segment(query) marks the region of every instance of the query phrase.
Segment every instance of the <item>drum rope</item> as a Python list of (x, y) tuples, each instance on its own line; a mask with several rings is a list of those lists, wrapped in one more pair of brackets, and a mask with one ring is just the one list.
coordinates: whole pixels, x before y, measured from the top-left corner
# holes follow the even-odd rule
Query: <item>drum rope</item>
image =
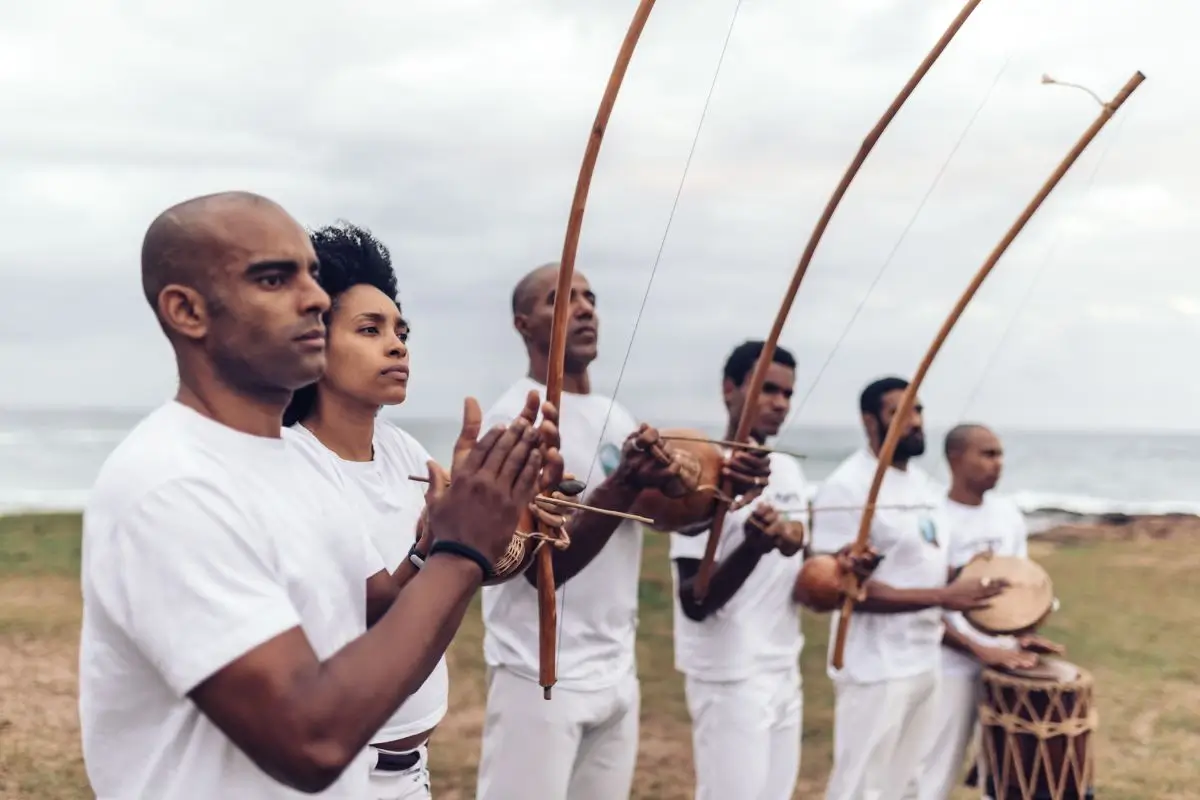
[(1084, 716), (1055, 721), (1047, 720), (1031, 720), (1013, 712), (999, 712), (985, 704), (980, 704), (978, 711), (980, 725), (1001, 728), (1008, 732), (1033, 735), (1039, 739), (1047, 739), (1060, 736), (1075, 737), (1091, 732), (1097, 727), (1099, 720), (1098, 712), (1093, 709)]

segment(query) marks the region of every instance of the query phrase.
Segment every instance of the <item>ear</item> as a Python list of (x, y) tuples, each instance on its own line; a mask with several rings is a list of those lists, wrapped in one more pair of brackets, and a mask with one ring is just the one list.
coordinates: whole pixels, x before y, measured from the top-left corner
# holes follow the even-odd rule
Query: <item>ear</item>
[(515, 314), (513, 318), (513, 326), (524, 341), (529, 341), (530, 337), (529, 325), (526, 316), (522, 314)]
[(864, 428), (868, 435), (868, 440), (873, 443), (877, 442), (881, 436), (881, 432), (879, 429), (879, 422), (874, 415), (867, 413), (862, 413), (861, 417)]
[(727, 409), (732, 409), (736, 401), (739, 388), (731, 379), (725, 376), (722, 380), (722, 392), (724, 401)]
[(164, 326), (170, 331), (185, 338), (196, 340), (201, 339), (207, 334), (210, 320), (209, 311), (205, 298), (195, 288), (177, 284), (166, 285), (159, 293), (157, 305), (159, 316)]

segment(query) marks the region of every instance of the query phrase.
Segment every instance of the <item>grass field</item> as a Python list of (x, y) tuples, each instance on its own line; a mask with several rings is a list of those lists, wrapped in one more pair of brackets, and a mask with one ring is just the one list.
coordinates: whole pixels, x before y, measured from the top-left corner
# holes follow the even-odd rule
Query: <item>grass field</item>
[[(1097, 794), (1107, 800), (1179, 800), (1196, 797), (1197, 755), (1200, 751), (1200, 653), (1195, 646), (1200, 598), (1200, 541), (1189, 525), (1187, 534), (1160, 525), (1153, 535), (1110, 535), (1035, 542), (1032, 553), (1052, 574), (1063, 607), (1045, 633), (1068, 644), (1070, 658), (1094, 672), (1101, 719), (1097, 745)], [(79, 748), (76, 696), (77, 679), (79, 518), (71, 514), (0, 518), (0, 799), (67, 800), (90, 797)], [(643, 686), (642, 737), (634, 797), (669, 800), (692, 797), (690, 734), (680, 678), (672, 668), (670, 581), (662, 537), (649, 535), (643, 571), (639, 662)], [(442, 800), (472, 797), (483, 714), (483, 686), (478, 609), (471, 613), (451, 652), (452, 706), (432, 746), (435, 796)], [(828, 627), (825, 619), (805, 618), (808, 642), (802, 662), (806, 685), (802, 779), (795, 797), (820, 798), (830, 762), (831, 690), (822, 667)]]

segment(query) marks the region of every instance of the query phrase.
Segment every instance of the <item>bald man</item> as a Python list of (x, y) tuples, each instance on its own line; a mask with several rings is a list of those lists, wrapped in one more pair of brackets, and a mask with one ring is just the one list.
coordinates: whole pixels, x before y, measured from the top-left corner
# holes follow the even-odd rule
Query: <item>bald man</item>
[[(571, 547), (553, 554), (559, 606), (558, 682), (548, 703), (538, 684), (538, 624), (535, 569), (522, 578), (484, 589), (484, 654), (488, 669), (487, 707), (477, 793), (479, 800), (616, 800), (629, 796), (637, 753), (640, 692), (635, 663), (638, 588), (643, 532), (637, 523), (584, 512), (568, 520)], [(647, 447), (659, 437), (652, 427), (641, 425), (614, 399), (593, 393), (588, 369), (599, 353), (596, 297), (586, 277), (576, 271), (571, 287), (559, 429), (565, 469), (587, 483), (586, 503), (614, 510), (627, 511), (644, 488), (658, 487), (669, 493), (678, 492), (677, 466), (656, 461)], [(531, 271), (518, 282), (511, 297), (514, 326), (526, 347), (529, 370), (490, 407), (487, 421), (505, 419), (528, 391), (542, 391), (547, 377), (558, 265), (549, 263)], [(740, 493), (770, 472), (765, 456), (741, 457), (728, 465)]]
[[(941, 690), (937, 705), (936, 735), (931, 739), (924, 766), (920, 800), (948, 800), (963, 777), (965, 753), (976, 734), (980, 671), (983, 665), (1004, 669), (1021, 669), (1036, 665), (1039, 653), (1061, 652), (1060, 647), (1037, 636), (991, 637), (972, 627), (960, 612), (946, 612), (941, 663)], [(1027, 557), (1027, 527), (1022, 513), (1012, 501), (993, 492), (1002, 474), (1003, 448), (995, 433), (981, 424), (967, 423), (955, 426), (945, 437), (944, 450), (951, 476), (951, 485), (943, 506), (950, 531), (948, 558), (951, 568), (957, 570), (982, 553)]]
[(479, 407), (469, 400), (454, 464), (455, 484), (430, 495), (429, 530), (436, 544), (402, 595), (341, 488), (319, 474), (281, 434), (282, 414), (294, 390), (318, 380), (325, 366), (325, 316), (331, 302), (316, 280), (319, 265), (306, 231), (276, 203), (249, 193), (226, 193), (193, 199), (168, 209), (151, 224), (142, 247), (143, 290), (175, 354), (180, 386), (175, 397), (142, 420), (104, 463), (86, 507), (83, 521), (80, 701), (83, 752), (91, 789), (102, 799), (250, 798), (276, 800), (312, 795), (359, 800), (367, 796), (367, 743), (384, 722), (429, 675), (452, 638), (471, 600), (541, 481), (561, 477), (561, 460), (552, 452), (543, 460), (536, 445), (553, 439), (554, 408), (542, 409), (549, 423), (535, 429), (536, 398), (531, 398), (515, 422), (478, 440)]

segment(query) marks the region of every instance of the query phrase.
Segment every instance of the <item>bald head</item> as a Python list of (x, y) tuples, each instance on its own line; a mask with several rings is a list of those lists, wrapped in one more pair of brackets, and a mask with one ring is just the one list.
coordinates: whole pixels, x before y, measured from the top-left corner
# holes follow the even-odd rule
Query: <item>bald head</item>
[(323, 315), (329, 310), (329, 298), (318, 282), (319, 266), (311, 240), (302, 226), (275, 202), (249, 192), (226, 192), (189, 199), (162, 212), (148, 228), (142, 246), (143, 291), (177, 353), (182, 379), (196, 388), (206, 381), (237, 387), (240, 394), (267, 397), (285, 403), (291, 391), (319, 379), (325, 364)]
[(976, 423), (962, 423), (952, 428), (945, 437), (944, 446), (945, 455), (948, 460), (952, 460), (966, 451), (974, 439), (986, 437), (995, 438), (994, 434), (984, 425)]
[(524, 275), (515, 286), (512, 295), (512, 311), (514, 315), (531, 313), (538, 302), (539, 298), (545, 294), (547, 284), (552, 285), (556, 282), (560, 266), (559, 262), (549, 262), (535, 268)]
[(179, 284), (195, 288), (206, 295), (210, 294), (214, 270), (228, 258), (231, 250), (239, 249), (238, 232), (249, 225), (276, 222), (283, 216), (299, 227), (277, 203), (254, 193), (235, 191), (201, 196), (179, 203), (162, 212), (149, 226), (143, 240), (141, 255), (143, 294), (158, 314), (158, 298), (164, 286)]
[(975, 504), (982, 501), (983, 495), (997, 485), (1003, 470), (1003, 448), (997, 435), (986, 426), (976, 423), (965, 423), (956, 426), (948, 432), (945, 441), (945, 453), (951, 475), (951, 497), (960, 502)]

